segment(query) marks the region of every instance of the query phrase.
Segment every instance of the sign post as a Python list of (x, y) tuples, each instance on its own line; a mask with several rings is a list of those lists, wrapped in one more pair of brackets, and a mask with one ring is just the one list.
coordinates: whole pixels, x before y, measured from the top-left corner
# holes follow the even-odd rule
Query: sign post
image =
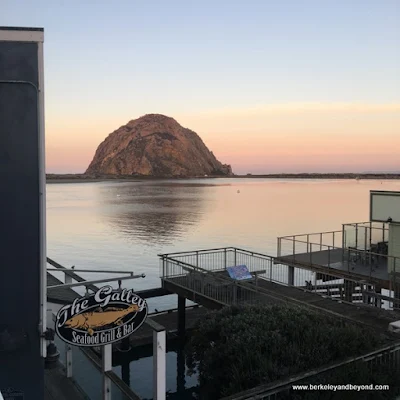
[(103, 383), (103, 400), (110, 400), (112, 399), (111, 388), (111, 381), (109, 377), (107, 376), (106, 372), (111, 371), (112, 369), (112, 344), (108, 344), (103, 346), (102, 347), (102, 361)]
[(148, 311), (147, 302), (136, 294), (131, 289), (115, 290), (109, 285), (100, 288), (93, 294), (76, 298), (73, 303), (60, 308), (57, 314), (55, 330), (58, 336), (65, 342), (72, 345), (83, 347), (103, 346), (117, 342), (129, 336), (138, 329), (144, 322), (147, 316)]
[[(58, 336), (69, 346), (89, 347), (98, 346), (102, 347), (102, 365), (103, 381), (102, 388), (103, 400), (111, 400), (111, 380), (106, 372), (112, 371), (112, 344), (127, 338), (134, 332), (142, 326), (146, 319), (148, 312), (147, 302), (130, 289), (115, 289), (108, 285), (100, 288), (94, 293), (76, 298), (73, 302), (60, 308), (56, 316), (55, 329)], [(67, 374), (72, 376), (72, 366), (67, 369)], [(165, 375), (165, 361), (164, 363), (164, 377)], [(165, 330), (164, 332), (164, 343), (165, 341)]]

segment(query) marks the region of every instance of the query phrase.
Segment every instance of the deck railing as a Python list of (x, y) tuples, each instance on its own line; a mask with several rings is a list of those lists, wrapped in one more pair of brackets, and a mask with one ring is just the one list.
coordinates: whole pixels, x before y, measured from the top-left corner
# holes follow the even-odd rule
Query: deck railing
[[(272, 280), (274, 266), (280, 268), (274, 257), (231, 247), (226, 248), (160, 255), (160, 275), (163, 279), (171, 281), (193, 292), (193, 298), (196, 302), (197, 295), (210, 298), (224, 306), (241, 303), (250, 304), (257, 304), (267, 297), (275, 301), (283, 300), (285, 296), (280, 297), (279, 292), (272, 294), (259, 283), (234, 282), (224, 273), (225, 265), (230, 266), (236, 259), (236, 265), (243, 263), (247, 265), (250, 271), (255, 273), (258, 268), (266, 269), (259, 279)], [(262, 399), (271, 400), (292, 398), (294, 393), (292, 389), (293, 385), (319, 384), (347, 384), (352, 382), (340, 382), (332, 380), (345, 370), (347, 371), (366, 367), (374, 371), (384, 366), (389, 367), (398, 372), (400, 364), (400, 343), (380, 349), (373, 352), (290, 377), (277, 383), (263, 385), (229, 397), (223, 400), (233, 400)], [(373, 292), (376, 288), (365, 281), (346, 279), (332, 275), (324, 275), (311, 267), (307, 272), (312, 274), (314, 280), (310, 280), (309, 286), (298, 287), (302, 290), (311, 291), (342, 301), (359, 302), (380, 307), (383, 302), (395, 302), (399, 300)], [(285, 274), (277, 274), (274, 281), (281, 284), (288, 285), (287, 280), (283, 278)], [(295, 268), (298, 274), (306, 270)], [(349, 292), (353, 298), (349, 300)], [(198, 265), (190, 264), (195, 261)]]
[[(228, 247), (224, 248), (218, 248), (206, 250), (201, 250), (164, 254), (159, 255), (160, 259), (160, 276), (165, 278), (173, 275), (167, 275), (172, 273), (187, 274), (178, 268), (176, 271), (172, 265), (169, 270), (163, 269), (166, 264), (172, 260), (178, 261), (183, 265), (185, 264), (191, 268), (195, 267), (208, 272), (223, 271), (229, 266), (242, 265), (246, 265), (250, 272), (261, 271), (266, 271), (262, 273), (257, 273), (258, 277), (266, 279), (273, 282), (288, 284), (287, 277), (287, 273), (288, 269), (286, 265), (279, 265), (275, 263), (275, 257), (272, 256), (234, 247)], [(297, 281), (298, 286), (304, 285), (304, 279)], [(305, 274), (305, 278), (309, 278), (309, 274)]]
[[(293, 387), (303, 385), (343, 385), (354, 384), (363, 385), (371, 387), (371, 382), (351, 382), (345, 381), (346, 372), (357, 371), (364, 371), (368, 373), (374, 372), (374, 374), (383, 370), (397, 376), (400, 372), (400, 342), (395, 343), (395, 344), (381, 348), (367, 354), (352, 358), (333, 364), (322, 367), (315, 370), (289, 377), (279, 382), (261, 385), (252, 389), (244, 391), (228, 397), (223, 398), (222, 400), (244, 400), (257, 399), (270, 400), (287, 399), (303, 395), (310, 391), (293, 390)], [(379, 383), (377, 388), (373, 383), (371, 392), (379, 393), (382, 392), (392, 396), (386, 398), (394, 398), (396, 387), (390, 387), (387, 383), (386, 377), (383, 375), (383, 382)], [(345, 391), (342, 396), (345, 397)], [(317, 393), (318, 389), (313, 392)]]
[[(332, 269), (332, 273), (343, 271), (357, 279), (367, 279), (370, 281), (390, 281), (394, 290), (399, 285), (400, 265), (400, 257), (394, 257), (378, 251), (379, 249), (375, 246), (366, 246), (359, 243), (358, 248), (355, 246), (335, 246), (326, 242), (334, 243), (338, 242), (334, 238), (340, 237), (340, 231), (334, 231), (317, 234), (304, 234), (280, 237), (278, 239), (278, 259), (282, 262), (284, 257), (286, 262), (290, 261), (300, 267), (307, 268), (311, 266), (319, 266)], [(342, 237), (346, 242), (346, 232)], [(317, 241), (311, 241), (317, 237)]]
[[(335, 260), (343, 261), (342, 250), (327, 246), (328, 254), (325, 254), (331, 267), (328, 271), (321, 269), (313, 250), (315, 246), (320, 248), (320, 244), (308, 243), (310, 258), (308, 262), (295, 261), (301, 268), (291, 267), (281, 262), (280, 258), (232, 247), (164, 254), (160, 254), (160, 277), (164, 279), (175, 278), (174, 282), (192, 291), (194, 299), (197, 294), (205, 295), (224, 305), (232, 304), (234, 296), (235, 285), (226, 274), (207, 278), (208, 273), (225, 271), (227, 266), (239, 265), (243, 264), (247, 266), (250, 272), (257, 273), (258, 278), (283, 285), (291, 286), (337, 300), (352, 303), (362, 303), (368, 305), (387, 309), (400, 308), (400, 295), (395, 295), (395, 291), (400, 291), (400, 279), (387, 291), (383, 292), (380, 287), (368, 274), (360, 275), (355, 274), (353, 261), (347, 260), (349, 275), (345, 279), (342, 271), (332, 268)], [(257, 296), (247, 287), (248, 291), (243, 291), (243, 301), (252, 303)], [(216, 278), (220, 285), (210, 285), (209, 282)], [(400, 273), (400, 260), (396, 259), (396, 267)], [(373, 270), (368, 270), (371, 275)]]
[(357, 223), (351, 223), (343, 224), (343, 243), (342, 247), (346, 248), (351, 247), (356, 248), (362, 250), (367, 250), (371, 248), (374, 244), (382, 243), (383, 244), (388, 242), (389, 234), (389, 229), (387, 223), (367, 222), (359, 222)]
[(293, 254), (300, 251), (303, 252), (309, 252), (312, 244), (314, 246), (313, 251), (318, 251), (318, 247), (321, 251), (325, 247), (342, 247), (343, 243), (343, 230), (337, 230), (335, 231), (329, 231), (323, 232), (292, 235), (280, 237), (278, 239), (278, 244), (277, 253), (278, 257), (282, 255)]

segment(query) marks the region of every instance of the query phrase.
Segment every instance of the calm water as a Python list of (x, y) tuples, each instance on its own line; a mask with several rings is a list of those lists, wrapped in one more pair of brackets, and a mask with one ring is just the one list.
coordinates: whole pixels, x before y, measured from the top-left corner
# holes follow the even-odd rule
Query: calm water
[[(285, 235), (340, 230), (342, 223), (367, 221), (369, 217), (369, 190), (400, 190), (400, 181), (355, 181), (236, 179), (209, 179), (205, 180), (159, 181), (112, 183), (47, 184), (47, 214), (48, 256), (68, 267), (74, 265), (79, 268), (132, 270), (136, 273), (146, 273), (146, 278), (132, 281), (126, 285), (137, 290), (160, 286), (158, 254), (163, 253), (229, 246), (235, 246), (272, 255), (276, 255), (276, 237)], [(146, 358), (131, 364), (131, 386), (143, 397), (151, 397), (152, 374), (151, 358)], [(176, 353), (169, 353), (167, 363), (172, 366), (167, 381), (169, 391), (176, 391)], [(177, 304), (174, 295), (149, 302), (150, 309), (162, 309), (175, 308)], [(195, 379), (187, 377), (186, 386), (195, 385)], [(88, 279), (99, 278), (97, 274), (81, 274)]]

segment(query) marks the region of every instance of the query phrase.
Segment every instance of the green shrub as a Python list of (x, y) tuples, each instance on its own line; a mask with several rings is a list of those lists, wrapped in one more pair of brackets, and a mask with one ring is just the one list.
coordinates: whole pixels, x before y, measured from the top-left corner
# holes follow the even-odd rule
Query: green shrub
[(323, 313), (318, 313), (302, 307), (288, 306), (243, 306), (241, 307), (228, 307), (216, 312), (211, 312), (197, 324), (185, 350), (187, 364), (191, 372), (197, 371), (199, 375), (199, 382), (202, 399), (216, 399), (299, 373), (349, 357), (363, 354), (376, 348), (382, 340), (377, 337), (376, 333), (364, 328)]

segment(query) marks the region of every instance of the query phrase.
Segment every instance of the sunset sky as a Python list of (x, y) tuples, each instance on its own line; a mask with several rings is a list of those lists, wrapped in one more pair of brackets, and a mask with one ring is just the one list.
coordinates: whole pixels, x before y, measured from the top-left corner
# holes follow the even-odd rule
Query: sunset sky
[(145, 1), (129, 0), (0, 0), (0, 26), (32, 26), (45, 28), (45, 68), (47, 173), (73, 173), (84, 172), (100, 142), (115, 129), (147, 113), (161, 113), (175, 118), (180, 124), (197, 132), (206, 144), (222, 162), (231, 164), (235, 173), (383, 171), (400, 171), (400, 0), (149, 0)]

